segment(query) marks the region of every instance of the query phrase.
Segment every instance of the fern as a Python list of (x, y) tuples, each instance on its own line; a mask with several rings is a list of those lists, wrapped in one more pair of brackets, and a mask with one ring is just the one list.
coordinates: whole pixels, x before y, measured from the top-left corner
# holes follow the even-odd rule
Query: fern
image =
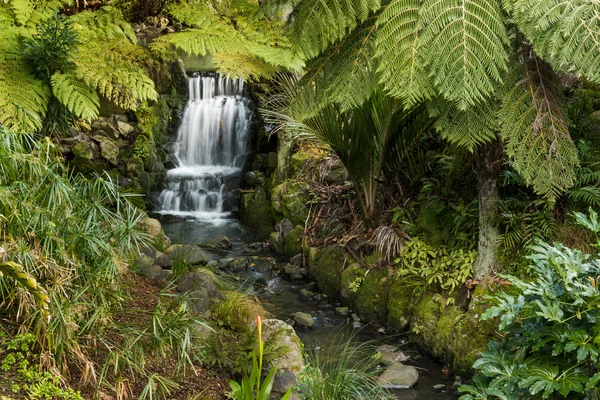
[(555, 67), (565, 69), (573, 69), (596, 83), (600, 83), (600, 19), (600, 4), (593, 1), (571, 0), (516, 0), (514, 7), (515, 18), (520, 28), (534, 45), (536, 52), (546, 59), (553, 63)]
[(493, 98), (476, 107), (471, 107), (464, 111), (457, 108), (455, 104), (442, 100), (438, 100), (437, 107), (430, 109), (431, 114), (438, 117), (435, 126), (442, 137), (454, 144), (473, 152), (477, 146), (491, 141), (498, 135), (499, 129), (497, 117), (497, 101)]
[(378, 70), (381, 74), (381, 80), (390, 94), (402, 100), (406, 107), (411, 107), (423, 100), (431, 98), (434, 94), (432, 86), (426, 72), (422, 46), (418, 29), (419, 23), (419, 10), (422, 0), (394, 0), (384, 7), (378, 19), (377, 24), (378, 29), (375, 44), (377, 51), (377, 57), (380, 64)]
[(423, 28), (422, 41), (427, 50), (424, 54), (434, 84), (444, 98), (456, 102), (459, 109), (464, 110), (486, 99), (495, 90), (495, 84), (502, 81), (502, 74), (507, 68), (508, 55), (505, 47), (508, 42), (503, 16), (496, 0), (425, 0), (420, 15), (420, 23)]
[(258, 80), (261, 78), (268, 78), (278, 70), (271, 65), (259, 59), (244, 54), (234, 53), (224, 53), (220, 52), (214, 55), (212, 59), (217, 68), (220, 73), (234, 77), (240, 78), (246, 81), (253, 81)]
[(97, 118), (99, 114), (100, 101), (97, 92), (78, 79), (72, 74), (66, 74), (56, 73), (52, 78), (52, 91), (54, 96), (71, 112), (78, 117), (90, 121)]
[(562, 105), (562, 101), (556, 77), (549, 65), (533, 56), (516, 69), (517, 74), (513, 79), (514, 84), (507, 92), (504, 98), (500, 115), (502, 136), (506, 139), (506, 152), (512, 160), (515, 168), (523, 177), (526, 183), (533, 186), (534, 190), (553, 201), (560, 193), (574, 184), (575, 180), (574, 168), (579, 165), (577, 150), (570, 136)]

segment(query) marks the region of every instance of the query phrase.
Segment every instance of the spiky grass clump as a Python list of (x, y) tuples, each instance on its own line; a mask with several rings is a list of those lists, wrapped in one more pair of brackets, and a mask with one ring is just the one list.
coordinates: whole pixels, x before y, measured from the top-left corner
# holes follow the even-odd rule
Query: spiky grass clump
[(389, 400), (394, 398), (386, 390), (375, 381), (377, 361), (374, 343), (370, 342), (357, 343), (354, 337), (338, 336), (329, 343), (323, 346), (324, 352), (309, 351), (306, 355), (306, 366), (299, 379), (299, 392), (304, 400), (340, 400), (344, 399), (363, 400)]
[(270, 314), (258, 298), (247, 293), (235, 291), (227, 291), (223, 293), (225, 300), (216, 303), (212, 310), (212, 318), (215, 325), (238, 332), (244, 332), (250, 330), (253, 322), (258, 315), (262, 318), (268, 318)]

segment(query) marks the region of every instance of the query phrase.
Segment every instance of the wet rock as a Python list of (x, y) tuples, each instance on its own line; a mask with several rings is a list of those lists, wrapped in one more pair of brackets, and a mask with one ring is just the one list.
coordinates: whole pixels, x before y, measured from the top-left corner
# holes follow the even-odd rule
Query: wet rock
[(239, 272), (244, 271), (247, 269), (247, 264), (246, 260), (242, 259), (233, 259), (228, 265), (227, 267), (230, 271), (235, 273)]
[(392, 282), (390, 275), (387, 269), (382, 269), (378, 270), (372, 269), (366, 275), (362, 282), (358, 291), (358, 296), (355, 303), (355, 309), (362, 319), (368, 322), (374, 322), (380, 324), (386, 324), (388, 313), (387, 307), (389, 290)]
[(402, 352), (397, 350), (396, 346), (386, 345), (382, 345), (377, 348), (377, 352), (381, 355), (381, 362), (386, 365), (390, 365), (399, 362), (404, 362), (408, 360), (408, 357)]
[(351, 325), (353, 329), (361, 329), (363, 326), (363, 324), (357, 321), (353, 321)]
[(356, 313), (352, 313), (351, 316), (352, 320), (358, 322), (362, 321), (361, 320), (359, 316)]
[(263, 238), (268, 238), (274, 225), (274, 222), (271, 210), (271, 204), (267, 197), (265, 190), (261, 187), (257, 187), (253, 192), (242, 193), (240, 216), (243, 223), (258, 233)]
[(255, 250), (262, 250), (268, 248), (268, 243), (264, 242), (255, 242), (257, 243), (252, 243), (247, 245), (248, 248)]
[(299, 267), (302, 267), (304, 264), (304, 258), (302, 254), (297, 254), (290, 259), (290, 263)]
[(344, 269), (345, 260), (342, 247), (338, 246), (333, 246), (322, 249), (317, 257), (318, 259), (314, 272), (314, 276), (320, 290), (327, 295), (334, 297), (339, 295), (341, 288), (340, 274)]
[(382, 375), (377, 378), (377, 382), (381, 385), (388, 388), (408, 388), (413, 386), (418, 382), (419, 374), (415, 367), (405, 365), (399, 362), (392, 364), (386, 369)]
[(335, 313), (339, 315), (344, 315), (342, 316), (348, 315), (349, 311), (349, 308), (347, 307), (336, 307), (335, 309)]
[(231, 249), (232, 245), (231, 241), (224, 235), (222, 235), (214, 239), (206, 240), (200, 243), (200, 247), (213, 250), (224, 250)]
[(299, 298), (304, 301), (307, 301), (312, 299), (313, 293), (306, 289), (301, 289), (299, 293)]
[(305, 328), (312, 328), (315, 326), (315, 322), (313, 318), (310, 314), (301, 312), (298, 312), (291, 315), (295, 323), (299, 326)]
[(255, 287), (262, 288), (266, 287), (268, 283), (266, 279), (262, 277), (259, 277), (259, 278), (255, 280), (254, 285)]
[(170, 258), (174, 262), (178, 261), (182, 261), (186, 263), (191, 265), (200, 264), (206, 264), (210, 259), (208, 255), (201, 249), (198, 246), (177, 244), (169, 247), (165, 252)]
[(432, 390), (436, 392), (442, 392), (446, 391), (446, 385), (442, 384), (435, 384), (437, 385), (433, 385)]
[(251, 172), (247, 172), (244, 176), (244, 180), (247, 186), (254, 187), (261, 184), (261, 182), (259, 178), (255, 172), (253, 171), (249, 171)]

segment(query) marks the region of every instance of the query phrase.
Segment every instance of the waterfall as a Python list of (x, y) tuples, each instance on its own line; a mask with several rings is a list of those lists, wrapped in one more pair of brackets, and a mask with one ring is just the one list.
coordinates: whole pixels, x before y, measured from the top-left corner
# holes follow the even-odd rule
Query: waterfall
[(183, 114), (175, 145), (175, 155), (178, 166), (167, 171), (165, 188), (157, 198), (157, 213), (208, 220), (213, 220), (227, 217), (238, 207), (230, 186), (235, 186), (235, 178), (240, 176), (245, 159), (247, 141), (251, 115), (248, 99), (243, 97), (243, 81), (212, 74), (188, 77), (189, 99)]

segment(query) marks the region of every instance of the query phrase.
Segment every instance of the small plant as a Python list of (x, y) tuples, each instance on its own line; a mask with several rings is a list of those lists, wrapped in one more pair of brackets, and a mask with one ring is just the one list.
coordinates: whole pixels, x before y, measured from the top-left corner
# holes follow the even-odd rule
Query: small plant
[[(252, 363), (253, 367), (250, 374), (243, 377), (241, 384), (234, 381), (230, 381), (230, 386), (232, 390), (234, 400), (268, 400), (272, 389), (273, 381), (277, 367), (276, 365), (272, 368), (264, 380), (261, 383), (261, 378), (263, 362), (264, 343), (262, 339), (262, 324), (260, 316), (256, 317), (258, 337), (258, 346), (252, 351)], [(290, 399), (292, 387), (283, 395), (282, 400), (286, 400)]]
[(502, 343), (490, 342), (489, 349), (473, 366), (479, 371), (472, 385), (464, 385), (459, 390), (464, 393), (460, 400), (558, 398), (559, 394), (568, 398), (584, 398), (574, 396), (579, 393), (586, 399), (597, 399), (600, 394), (600, 372), (596, 372), (600, 361), (600, 333), (598, 328), (600, 296), (600, 261), (587, 255), (559, 244), (551, 245), (541, 243), (531, 248), (534, 253), (528, 256), (535, 279), (531, 282), (525, 282), (513, 276), (505, 276), (520, 293), (514, 296), (503, 292), (491, 297), (497, 303), (482, 315), (482, 319), (500, 317), (499, 329), (505, 334)]

